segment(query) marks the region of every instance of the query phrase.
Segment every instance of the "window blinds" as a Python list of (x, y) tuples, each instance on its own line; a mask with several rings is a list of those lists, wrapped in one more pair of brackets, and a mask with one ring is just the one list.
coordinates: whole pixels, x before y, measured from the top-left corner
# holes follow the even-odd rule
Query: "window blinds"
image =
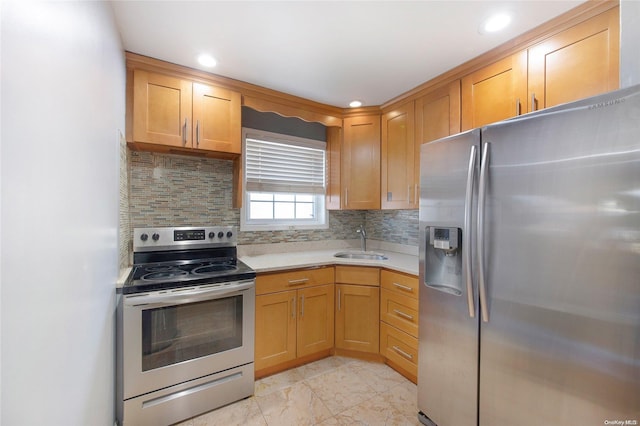
[(252, 192), (280, 192), (318, 194), (325, 194), (325, 143), (311, 140), (278, 140), (265, 134), (257, 134), (245, 133), (245, 168), (246, 190)]

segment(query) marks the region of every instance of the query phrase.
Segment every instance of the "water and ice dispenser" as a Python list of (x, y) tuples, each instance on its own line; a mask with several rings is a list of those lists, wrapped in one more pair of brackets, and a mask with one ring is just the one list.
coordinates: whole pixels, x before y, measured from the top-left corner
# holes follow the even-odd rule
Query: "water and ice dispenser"
[(461, 295), (463, 286), (462, 271), (462, 229), (454, 227), (445, 227), (427, 226), (425, 236), (427, 240), (425, 246), (425, 274), (424, 279), (427, 286), (449, 293), (456, 295)]

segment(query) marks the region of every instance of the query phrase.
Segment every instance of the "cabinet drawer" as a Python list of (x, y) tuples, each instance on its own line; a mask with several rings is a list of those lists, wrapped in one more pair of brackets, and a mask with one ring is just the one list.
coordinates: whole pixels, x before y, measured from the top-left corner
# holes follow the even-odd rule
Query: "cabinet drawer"
[(285, 272), (258, 274), (256, 278), (256, 294), (258, 295), (319, 285), (329, 284), (333, 283), (333, 267), (316, 268), (290, 271)]
[(381, 291), (380, 320), (392, 325), (414, 337), (418, 337), (418, 300), (410, 297), (392, 292), (383, 288)]
[(417, 299), (419, 291), (418, 278), (414, 276), (386, 270), (381, 271), (381, 287), (398, 294), (405, 295)]
[(343, 266), (335, 266), (335, 282), (338, 283), (354, 284), (374, 286), (380, 286), (380, 271), (378, 267)]
[(413, 376), (417, 376), (418, 354), (418, 339), (407, 334), (381, 321), (380, 326), (380, 353), (386, 358), (404, 369)]

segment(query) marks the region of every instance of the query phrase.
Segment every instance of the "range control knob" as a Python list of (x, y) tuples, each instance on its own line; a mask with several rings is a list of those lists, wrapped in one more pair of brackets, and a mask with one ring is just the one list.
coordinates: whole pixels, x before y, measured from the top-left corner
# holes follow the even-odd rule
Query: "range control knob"
[(146, 233), (142, 233), (144, 234), (141, 234), (140, 239), (143, 241), (147, 241), (148, 239), (148, 235)]
[(228, 231), (226, 234), (227, 238), (231, 238), (233, 234), (231, 231)]
[(209, 232), (208, 236), (211, 240), (212, 239), (215, 237), (215, 233), (213, 232)]
[(222, 231), (219, 231), (217, 235), (219, 239), (220, 238), (223, 238), (224, 234)]
[(159, 234), (155, 233), (152, 236), (153, 241), (158, 241), (160, 237)]

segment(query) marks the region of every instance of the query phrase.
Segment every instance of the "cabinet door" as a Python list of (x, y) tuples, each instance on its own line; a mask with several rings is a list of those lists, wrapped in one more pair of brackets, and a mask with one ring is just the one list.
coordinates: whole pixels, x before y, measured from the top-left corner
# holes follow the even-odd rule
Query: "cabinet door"
[(381, 209), (407, 209), (416, 207), (417, 189), (415, 179), (415, 168), (414, 103), (413, 101), (384, 114), (382, 120), (381, 157)]
[(296, 291), (288, 291), (278, 293), (256, 296), (255, 337), (255, 369), (258, 370), (295, 359), (296, 355)]
[(522, 51), (490, 65), (462, 78), (461, 86), (462, 108), (462, 130), (468, 130), (518, 115), (524, 112), (522, 104), (526, 107), (527, 85), (527, 51)]
[(461, 128), (460, 123), (460, 79), (433, 91), (416, 100), (415, 104), (416, 116), (416, 138), (419, 161), (419, 146), (423, 143), (431, 141), (454, 134), (459, 133)]
[(528, 110), (531, 111), (568, 102), (614, 90), (619, 87), (619, 6), (564, 31), (529, 49), (529, 85)]
[(380, 209), (380, 115), (349, 117), (344, 119), (342, 161), (341, 173), (344, 198), (342, 206), (346, 209)]
[(199, 83), (193, 83), (193, 128), (194, 140), (193, 147), (205, 150), (241, 154), (241, 98), (239, 93), (225, 89)]
[(134, 141), (181, 147), (191, 147), (191, 141), (192, 83), (182, 79), (135, 69), (133, 87), (133, 135)]
[(374, 353), (379, 353), (379, 287), (336, 284), (336, 292), (337, 296), (335, 330), (335, 344), (336, 348)]
[(298, 301), (297, 346), (297, 356), (300, 357), (333, 348), (334, 342), (334, 285), (325, 285), (303, 289), (297, 291)]

